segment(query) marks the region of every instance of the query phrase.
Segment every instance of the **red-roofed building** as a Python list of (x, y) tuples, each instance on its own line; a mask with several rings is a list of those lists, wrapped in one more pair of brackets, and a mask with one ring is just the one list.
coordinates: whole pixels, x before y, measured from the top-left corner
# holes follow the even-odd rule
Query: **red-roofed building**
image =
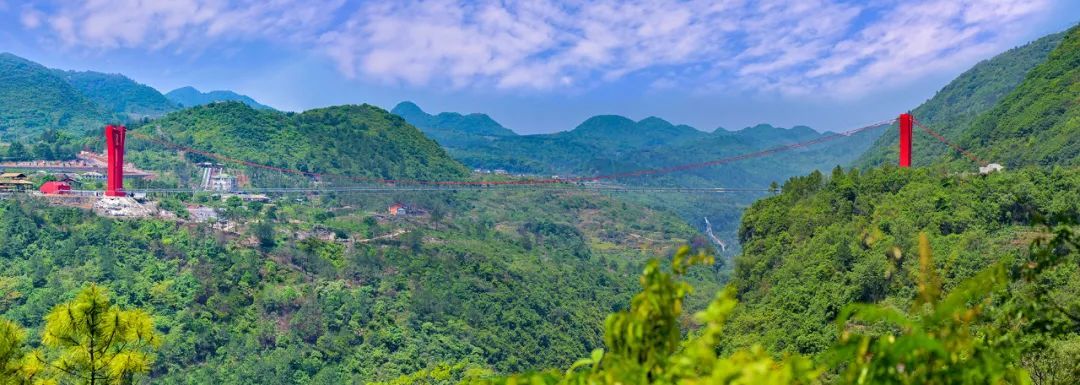
[(70, 193), (71, 189), (70, 184), (64, 182), (56, 181), (50, 181), (44, 183), (40, 188), (40, 193), (51, 195), (66, 194)]
[(388, 211), (391, 216), (395, 216), (402, 215), (406, 214), (406, 206), (400, 203), (396, 203), (388, 207)]

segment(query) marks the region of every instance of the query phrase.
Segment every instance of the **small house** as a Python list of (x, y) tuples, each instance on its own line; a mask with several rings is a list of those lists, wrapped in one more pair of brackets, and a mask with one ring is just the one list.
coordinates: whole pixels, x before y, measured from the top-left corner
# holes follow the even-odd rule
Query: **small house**
[(71, 185), (65, 182), (55, 181), (50, 181), (44, 183), (40, 188), (40, 192), (44, 194), (51, 195), (56, 195), (69, 194), (71, 190)]
[(5, 192), (22, 191), (33, 187), (33, 183), (28, 180), (26, 175), (21, 173), (16, 173), (9, 172), (0, 174), (0, 192)]
[(388, 212), (390, 216), (398, 216), (407, 214), (407, 206), (400, 203), (396, 203), (388, 207)]

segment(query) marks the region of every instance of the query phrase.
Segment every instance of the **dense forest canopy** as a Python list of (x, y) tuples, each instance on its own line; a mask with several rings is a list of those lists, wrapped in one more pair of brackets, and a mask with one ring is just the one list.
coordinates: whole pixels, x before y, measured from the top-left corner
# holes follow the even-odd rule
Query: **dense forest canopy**
[(138, 132), (199, 150), (259, 164), (308, 172), (341, 175), (341, 179), (333, 182), (356, 185), (359, 181), (348, 178), (374, 178), (428, 180), (450, 180), (463, 178), (468, 173), (464, 167), (449, 157), (441, 147), (399, 117), (371, 105), (350, 105), (309, 110), (298, 114), (254, 109), (240, 102), (217, 102), (176, 112), (141, 127)]
[[(848, 136), (766, 125), (708, 132), (654, 118), (592, 117), (571, 131), (520, 136), (483, 114), (428, 114), (412, 103), (402, 103), (391, 113), (367, 104), (320, 108), (298, 113), (276, 111), (235, 93), (202, 93), (188, 86), (164, 96), (121, 75), (55, 71), (8, 54), (0, 54), (0, 126), (13, 159), (66, 159), (83, 146), (100, 146), (100, 137), (78, 134), (122, 115), (132, 120), (128, 159), (159, 174), (139, 186), (189, 187), (201, 161), (213, 161), (262, 185), (342, 186), (369, 179), (468, 180), (470, 166), (544, 175), (598, 175), (705, 161), (826, 138), (828, 143), (734, 163), (618, 183), (694, 187), (772, 187), (774, 191), (723, 196), (611, 196), (580, 190), (439, 191), (363, 195), (325, 191), (253, 199), (248, 195), (206, 191), (151, 197), (164, 212), (161, 217), (117, 220), (47, 199), (14, 194), (0, 201), (0, 383), (131, 383), (620, 384), (910, 384), (999, 383), (1072, 384), (1080, 382), (1080, 141), (1077, 101), (1080, 96), (1080, 26), (980, 62), (915, 110), (916, 117), (981, 156), (1007, 165), (1006, 171), (981, 174), (938, 142), (916, 141), (917, 168), (894, 168), (895, 130), (881, 126)], [(693, 227), (706, 215), (717, 224), (717, 232), (739, 244), (730, 263)], [(301, 172), (270, 174), (274, 167)]]
[(1061, 165), (1080, 166), (1080, 71), (1080, 27), (1073, 27), (1045, 61), (1028, 72), (1023, 82), (992, 109), (978, 117), (962, 135), (961, 142), (969, 147), (979, 149), (975, 152), (983, 158), (1012, 167), (1033, 165), (1046, 166)]
[(85, 96), (109, 112), (125, 118), (137, 121), (147, 117), (154, 118), (159, 117), (169, 112), (179, 109), (177, 105), (153, 88), (136, 82), (120, 74), (108, 74), (90, 71), (63, 71), (55, 70), (56, 74), (63, 78)]
[(107, 118), (107, 112), (50, 69), (8, 53), (0, 53), (0, 134), (10, 139), (41, 132), (46, 129), (56, 129), (79, 132), (97, 127)]
[[(918, 120), (954, 142), (959, 141), (978, 116), (993, 108), (1023, 82), (1029, 71), (1046, 60), (1050, 54), (1062, 41), (1067, 32), (1062, 32), (1043, 37), (1023, 46), (1012, 49), (979, 63), (959, 76), (939, 91), (929, 100), (910, 111)], [(895, 126), (879, 138), (870, 149), (861, 155), (857, 164), (864, 167), (896, 164), (899, 136)], [(955, 159), (952, 149), (921, 132), (917, 132), (913, 143), (914, 165), (920, 167), (928, 166), (940, 162), (944, 159)]]

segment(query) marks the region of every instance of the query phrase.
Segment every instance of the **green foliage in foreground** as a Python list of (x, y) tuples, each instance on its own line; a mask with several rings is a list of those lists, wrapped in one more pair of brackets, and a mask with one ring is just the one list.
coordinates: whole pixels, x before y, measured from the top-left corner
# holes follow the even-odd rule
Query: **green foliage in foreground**
[[(916, 296), (919, 271), (917, 238), (922, 231), (930, 235), (931, 245), (940, 257), (936, 261), (944, 287), (949, 289), (1002, 259), (1019, 259), (1033, 234), (1032, 224), (1039, 214), (1080, 218), (1080, 169), (1015, 170), (987, 175), (939, 175), (929, 170), (884, 168), (862, 172), (837, 170), (830, 175), (815, 173), (787, 181), (781, 194), (757, 202), (745, 213), (741, 230), (744, 250), (735, 261), (734, 282), (743, 306), (733, 316), (726, 338), (728, 347), (746, 347), (760, 343), (773, 353), (791, 352), (812, 355), (825, 351), (839, 336), (833, 324), (846, 304), (855, 302), (892, 304), (899, 308)], [(1070, 282), (1080, 278), (1080, 272), (1062, 272), (1056, 279), (1061, 297), (1080, 303), (1080, 288)]]
[[(158, 220), (110, 220), (78, 209), (46, 206), (37, 200), (0, 200), (0, 315), (25, 327), (30, 348), (40, 348), (45, 316), (58, 304), (71, 301), (86, 282), (96, 282), (113, 293), (112, 301), (123, 309), (142, 308), (153, 314), (163, 343), (147, 380), (156, 384), (214, 383), (219, 384), (345, 384), (392, 379), (445, 361), (502, 373), (565, 365), (603, 344), (602, 320), (610, 312), (624, 307), (633, 291), (633, 277), (650, 256), (672, 252), (671, 246), (691, 241), (694, 232), (674, 217), (591, 194), (526, 192), (507, 193), (407, 194), (401, 196), (326, 194), (297, 201), (292, 196), (263, 205), (194, 197), (189, 200), (223, 208), (222, 217), (245, 223), (235, 234), (211, 230), (208, 225)], [(444, 211), (437, 224), (423, 216), (379, 220), (374, 215), (396, 201), (433, 212)], [(708, 295), (716, 291), (716, 269), (698, 269), (691, 278)], [(407, 234), (378, 241), (345, 243), (341, 238), (362, 239), (400, 232)], [(691, 309), (701, 309), (709, 298), (690, 297)], [(333, 241), (310, 236), (315, 232), (334, 236)], [(181, 210), (185, 205), (172, 201), (169, 206)]]
[[(1010, 283), (1035, 282), (1063, 265), (1075, 264), (1080, 242), (1068, 227), (1058, 227), (1050, 241), (1041, 238), (1032, 243), (1031, 250), (1018, 269), (1009, 270), (1004, 263), (997, 263), (962, 282), (945, 295), (932, 257), (926, 233), (920, 235), (920, 267), (918, 294), (908, 315), (888, 305), (848, 305), (836, 324), (843, 336), (818, 360), (795, 354), (777, 360), (758, 346), (724, 355), (718, 354), (724, 324), (737, 306), (734, 287), (721, 291), (707, 309), (694, 315), (701, 327), (684, 339), (679, 317), (683, 310), (682, 302), (692, 287), (679, 280), (689, 265), (710, 262), (711, 257), (691, 254), (685, 247), (675, 255), (670, 273), (663, 271), (655, 260), (648, 265), (640, 279), (642, 290), (633, 298), (629, 309), (609, 315), (605, 328), (605, 347), (572, 364), (565, 372), (555, 370), (501, 377), (442, 366), (437, 377), (429, 370), (395, 380), (389, 384), (442, 384), (456, 382), (475, 384), (810, 384), (823, 382), (849, 384), (1032, 384), (1030, 372), (1021, 365), (1021, 352), (1025, 335), (1054, 335), (1062, 329), (1046, 329), (1048, 321), (1079, 327), (1080, 319), (1060, 310), (1046, 292), (1015, 292), (1006, 289)], [(996, 324), (994, 319), (1009, 319), (1008, 325)]]
[(107, 291), (95, 285), (87, 285), (72, 302), (56, 306), (45, 318), (45, 329), (41, 343), (48, 351), (39, 350), (21, 353), (25, 335), (20, 327), (9, 321), (0, 319), (0, 384), (134, 384), (137, 375), (148, 373), (154, 360), (154, 352), (160, 345), (160, 337), (155, 329), (150, 315), (141, 310), (122, 310), (111, 302)]

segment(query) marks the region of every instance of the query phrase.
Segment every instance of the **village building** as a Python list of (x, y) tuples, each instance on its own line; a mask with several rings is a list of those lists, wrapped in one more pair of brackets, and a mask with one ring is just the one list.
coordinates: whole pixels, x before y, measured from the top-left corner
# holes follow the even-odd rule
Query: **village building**
[(27, 176), (22, 173), (6, 172), (1, 174), (0, 175), (0, 192), (11, 192), (24, 191), (32, 188), (33, 184), (31, 181), (27, 180)]
[(217, 191), (226, 192), (234, 190), (236, 185), (236, 178), (230, 175), (222, 173), (214, 175), (210, 177), (209, 189), (213, 191)]
[(70, 194), (71, 190), (71, 186), (69, 183), (60, 181), (47, 181), (40, 187), (39, 191), (44, 194), (49, 195), (57, 195)]
[(396, 203), (388, 207), (388, 212), (390, 216), (400, 216), (408, 214), (408, 207), (401, 203)]

